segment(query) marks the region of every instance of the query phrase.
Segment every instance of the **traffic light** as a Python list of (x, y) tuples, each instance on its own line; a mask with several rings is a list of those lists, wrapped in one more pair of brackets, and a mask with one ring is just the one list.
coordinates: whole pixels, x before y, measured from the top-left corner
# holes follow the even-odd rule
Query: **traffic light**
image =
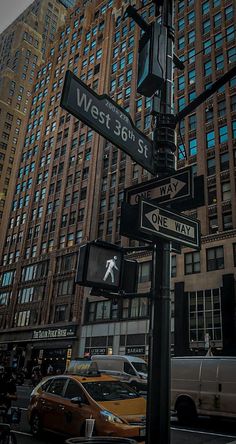
[(138, 268), (138, 264), (136, 261), (124, 259), (124, 250), (121, 248), (113, 244), (98, 242), (92, 242), (80, 247), (79, 257), (75, 282), (81, 285), (117, 292), (121, 290), (130, 293), (136, 292), (137, 288)]
[(137, 92), (147, 97), (151, 97), (155, 92), (162, 89), (165, 80), (166, 70), (166, 56), (167, 34), (167, 29), (158, 23), (155, 22), (150, 25), (148, 30), (144, 33), (139, 42), (138, 76), (137, 85)]

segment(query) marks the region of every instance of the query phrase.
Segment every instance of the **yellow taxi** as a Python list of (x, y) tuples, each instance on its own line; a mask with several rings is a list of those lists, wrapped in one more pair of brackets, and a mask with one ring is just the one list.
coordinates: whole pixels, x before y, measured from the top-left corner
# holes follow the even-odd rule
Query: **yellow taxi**
[(33, 435), (39, 435), (41, 431), (48, 430), (66, 436), (72, 436), (76, 437), (85, 435), (85, 427), (86, 419), (91, 418), (95, 419), (94, 435), (99, 436), (112, 436), (133, 438), (139, 441), (143, 441), (146, 434), (146, 400), (126, 384), (111, 376), (96, 373), (89, 375), (64, 375), (47, 377), (37, 385), (31, 394), (30, 403), (28, 409), (28, 418), (31, 429)]

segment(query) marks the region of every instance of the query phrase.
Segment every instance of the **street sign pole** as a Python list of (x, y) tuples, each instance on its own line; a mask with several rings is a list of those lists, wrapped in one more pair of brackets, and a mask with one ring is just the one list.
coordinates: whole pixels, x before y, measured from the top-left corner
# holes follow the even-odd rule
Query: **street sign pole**
[[(152, 294), (153, 296), (152, 301), (150, 321), (149, 346), (149, 373), (147, 407), (147, 444), (170, 444), (170, 383), (171, 345), (170, 341), (171, 321), (170, 277), (171, 242), (167, 240), (162, 240), (154, 245), (153, 260)], [(167, 27), (168, 37), (166, 56), (166, 76), (164, 89), (161, 93), (160, 110), (153, 111), (160, 112), (164, 115), (173, 113), (173, 98), (172, 94), (173, 78), (173, 35), (171, 35), (173, 28), (173, 0), (164, 0), (162, 8), (162, 24)], [(163, 172), (170, 173), (175, 171), (175, 163), (174, 146), (170, 144), (160, 148), (160, 134), (158, 131), (158, 119), (156, 116), (156, 127), (154, 131), (154, 152), (157, 151), (157, 161), (163, 161)], [(167, 125), (166, 134), (169, 129)]]

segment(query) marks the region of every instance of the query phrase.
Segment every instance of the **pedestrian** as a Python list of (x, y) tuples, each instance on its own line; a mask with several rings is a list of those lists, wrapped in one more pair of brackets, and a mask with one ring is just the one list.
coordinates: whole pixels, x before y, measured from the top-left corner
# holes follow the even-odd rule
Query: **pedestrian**
[(16, 385), (12, 375), (12, 369), (8, 367), (4, 368), (2, 365), (0, 368), (0, 405), (5, 406), (7, 410), (11, 407), (11, 401), (13, 400), (17, 400), (17, 394)]
[(35, 386), (36, 386), (40, 381), (42, 377), (41, 370), (40, 366), (38, 365), (37, 365), (32, 368), (31, 380), (34, 387)]
[(52, 365), (51, 364), (50, 362), (49, 365), (47, 369), (47, 375), (52, 375), (54, 370)]

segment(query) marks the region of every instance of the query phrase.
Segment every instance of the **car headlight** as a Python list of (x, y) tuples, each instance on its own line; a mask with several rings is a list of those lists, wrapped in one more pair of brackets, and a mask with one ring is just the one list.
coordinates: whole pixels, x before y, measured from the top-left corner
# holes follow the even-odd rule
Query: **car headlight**
[(106, 410), (103, 410), (100, 412), (101, 414), (105, 419), (107, 421), (114, 423), (124, 423), (124, 421), (120, 418), (117, 416)]

